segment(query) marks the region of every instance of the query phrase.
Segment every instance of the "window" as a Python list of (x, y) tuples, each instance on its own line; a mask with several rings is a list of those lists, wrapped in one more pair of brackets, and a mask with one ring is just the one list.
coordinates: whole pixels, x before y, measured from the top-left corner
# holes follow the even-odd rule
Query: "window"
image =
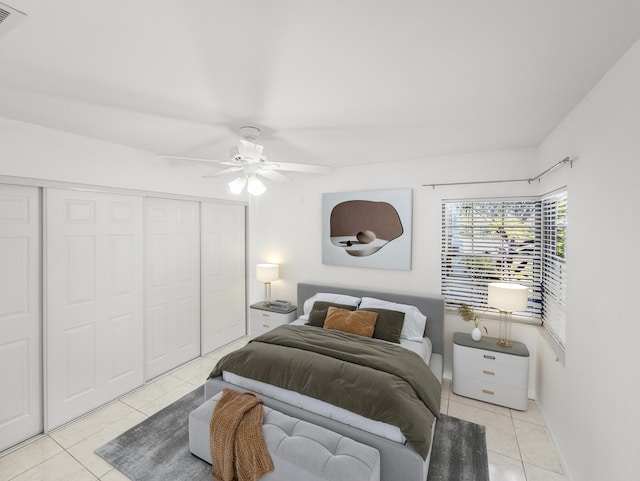
[(527, 315), (532, 318), (540, 318), (539, 288), (541, 275), (541, 261), (539, 235), (540, 230), (539, 199), (515, 199), (508, 200), (445, 202), (443, 206), (442, 291), (446, 304), (452, 308), (464, 303), (476, 309), (486, 307), (487, 285), (492, 282), (515, 282), (532, 288)]
[(487, 285), (492, 282), (514, 282), (530, 287), (528, 311), (513, 314), (523, 320), (540, 320), (560, 344), (564, 345), (565, 263), (566, 253), (566, 190), (542, 197), (509, 199), (446, 201), (442, 203), (442, 292), (447, 308), (466, 304), (476, 309), (487, 308)]
[(567, 192), (563, 190), (543, 197), (542, 202), (542, 220), (543, 242), (542, 248), (543, 258), (542, 295), (542, 320), (545, 327), (556, 341), (564, 349), (566, 331), (565, 326), (566, 272), (566, 241), (567, 219)]

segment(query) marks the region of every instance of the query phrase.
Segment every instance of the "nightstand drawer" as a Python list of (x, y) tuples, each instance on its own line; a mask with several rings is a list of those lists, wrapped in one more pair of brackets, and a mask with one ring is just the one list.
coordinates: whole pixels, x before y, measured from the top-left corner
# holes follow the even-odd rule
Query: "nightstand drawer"
[(515, 368), (499, 364), (488, 362), (468, 362), (455, 356), (454, 360), (456, 376), (458, 375), (472, 378), (501, 385), (509, 386), (521, 389), (527, 389), (528, 385), (528, 373), (526, 368)]
[(280, 325), (288, 324), (296, 319), (296, 315), (297, 311), (294, 309), (288, 312), (276, 312), (272, 309), (270, 310), (252, 305), (249, 311), (249, 321), (250, 335), (253, 337), (264, 333)]
[(292, 314), (274, 312), (255, 309), (250, 309), (250, 319), (253, 320), (274, 324), (286, 324), (296, 319), (294, 315), (292, 320)]
[(492, 383), (484, 380), (463, 376), (457, 373), (453, 379), (453, 384), (452, 388), (454, 393), (463, 396), (519, 410), (526, 410), (528, 403), (527, 387), (518, 390), (518, 388)]
[(503, 366), (519, 369), (524, 369), (528, 370), (529, 362), (529, 357), (520, 356), (516, 356), (488, 350), (470, 348), (454, 344), (454, 355), (458, 355), (459, 358), (465, 358), (471, 363), (487, 363), (488, 365)]
[(263, 320), (261, 319), (250, 319), (250, 333), (252, 336), (264, 333), (278, 326), (284, 323), (278, 322), (274, 322), (268, 319)]

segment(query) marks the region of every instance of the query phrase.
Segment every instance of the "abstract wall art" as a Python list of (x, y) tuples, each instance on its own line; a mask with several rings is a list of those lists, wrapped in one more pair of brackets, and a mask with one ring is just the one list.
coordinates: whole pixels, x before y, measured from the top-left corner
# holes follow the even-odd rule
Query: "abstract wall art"
[(323, 194), (322, 205), (322, 254), (323, 264), (401, 270), (411, 270), (412, 204), (412, 189), (395, 189), (370, 191)]

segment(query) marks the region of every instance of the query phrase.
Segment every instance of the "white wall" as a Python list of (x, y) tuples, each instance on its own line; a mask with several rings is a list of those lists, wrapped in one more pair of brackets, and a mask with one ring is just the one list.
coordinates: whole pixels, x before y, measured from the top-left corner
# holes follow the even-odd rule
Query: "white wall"
[(561, 175), (548, 177), (542, 186), (548, 190), (568, 184), (568, 213), (567, 256), (568, 278), (566, 367), (557, 363), (545, 340), (539, 339), (537, 391), (540, 405), (570, 476), (573, 481), (598, 481), (606, 479), (638, 479), (640, 416), (640, 384), (637, 366), (638, 341), (640, 337), (640, 318), (636, 304), (638, 289), (640, 223), (638, 217), (640, 170), (640, 41), (632, 48), (548, 138), (539, 150), (541, 165), (546, 167), (566, 155), (577, 156), (578, 160), (572, 169), (564, 169)]
[[(327, 176), (299, 176), (295, 182), (271, 187), (260, 197), (250, 202), (252, 240), (250, 266), (260, 262), (274, 262), (281, 265), (281, 280), (272, 284), (272, 297), (296, 300), (296, 283), (304, 281), (422, 294), (440, 294), (441, 199), (527, 195), (537, 195), (539, 185), (525, 183), (430, 188), (421, 185), (428, 183), (524, 178), (528, 178), (538, 173), (536, 152), (532, 150), (518, 150), (442, 157), (426, 160), (396, 163), (388, 163), (336, 169)], [(321, 202), (323, 193), (397, 188), (413, 188), (413, 227), (412, 270), (406, 271), (344, 267), (322, 264), (321, 245)], [(447, 314), (445, 326), (445, 376), (450, 378), (452, 336), (455, 331), (470, 332), (472, 326), (461, 321), (458, 316)], [(537, 344), (536, 328), (528, 326), (514, 326), (513, 337), (527, 344), (534, 360)], [(263, 291), (258, 282), (250, 278), (252, 302), (261, 301)], [(535, 364), (531, 363), (530, 394), (534, 396), (535, 376)], [(490, 335), (497, 336), (497, 322), (486, 321)]]
[(215, 170), (195, 163), (168, 159), (138, 150), (0, 117), (0, 176), (12, 176), (52, 180), (104, 186), (224, 199), (239, 200), (230, 194), (226, 185), (227, 179), (204, 179), (200, 177)]

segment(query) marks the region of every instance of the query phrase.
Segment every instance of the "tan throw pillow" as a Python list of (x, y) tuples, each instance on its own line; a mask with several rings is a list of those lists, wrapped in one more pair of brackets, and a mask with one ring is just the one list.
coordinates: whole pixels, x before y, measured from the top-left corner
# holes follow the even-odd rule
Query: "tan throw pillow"
[(329, 307), (324, 323), (324, 328), (355, 334), (366, 337), (372, 337), (378, 315), (377, 313), (369, 311), (352, 311), (333, 307)]

